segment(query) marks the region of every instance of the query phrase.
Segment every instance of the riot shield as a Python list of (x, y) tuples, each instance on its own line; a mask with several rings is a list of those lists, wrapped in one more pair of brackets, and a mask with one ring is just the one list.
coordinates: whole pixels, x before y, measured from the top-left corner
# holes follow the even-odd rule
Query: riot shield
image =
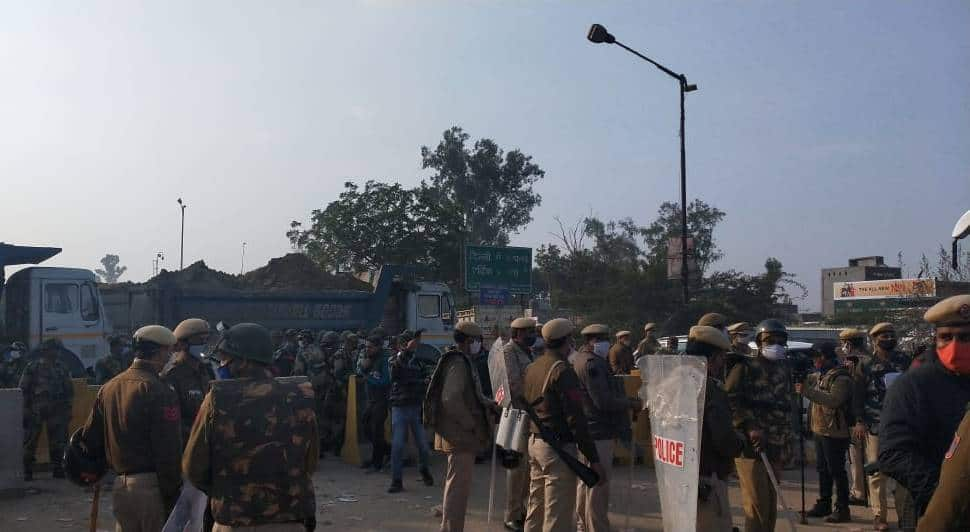
[(493, 343), (489, 351), (488, 360), (489, 375), (492, 387), (492, 396), (496, 402), (501, 407), (508, 407), (511, 403), (507, 376), (507, 372), (502, 348), (503, 344), (501, 338), (497, 338)]
[(679, 355), (652, 355), (645, 358), (646, 372), (642, 373), (644, 382), (641, 393), (646, 399), (651, 421), (655, 468), (661, 504), (663, 527), (666, 532), (696, 531), (700, 449), (707, 370), (707, 360), (703, 357)]

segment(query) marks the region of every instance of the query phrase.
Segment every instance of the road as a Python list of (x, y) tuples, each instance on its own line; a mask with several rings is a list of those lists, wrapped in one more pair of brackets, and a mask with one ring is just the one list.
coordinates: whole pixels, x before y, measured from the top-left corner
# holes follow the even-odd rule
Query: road
[[(426, 487), (420, 483), (415, 467), (405, 469), (405, 492), (392, 495), (385, 493), (390, 479), (386, 473), (368, 474), (335, 458), (324, 459), (314, 477), (318, 507), (318, 530), (391, 531), (421, 531), (436, 530), (439, 519), (434, 516), (433, 507), (440, 504), (442, 490), (440, 482), (433, 487)], [(37, 480), (29, 484), (30, 491), (24, 498), (0, 499), (0, 530), (7, 532), (35, 532), (63, 530), (87, 530), (92, 494), (63, 481), (55, 481), (45, 473), (40, 473)], [(662, 531), (659, 501), (653, 469), (637, 466), (629, 483), (629, 468), (620, 466), (616, 471), (611, 506), (611, 521), (615, 531), (625, 531), (626, 513), (630, 508), (629, 531)], [(486, 531), (489, 476), (489, 465), (482, 464), (475, 467), (475, 479), (466, 527), (470, 531)], [(838, 525), (823, 525), (816, 519), (812, 525), (797, 526), (797, 530), (871, 530), (871, 518), (867, 509), (852, 507), (853, 523)], [(798, 470), (785, 472), (782, 481), (784, 496), (790, 504), (800, 506), (798, 475)], [(109, 490), (102, 496), (98, 531), (114, 531), (110, 490)], [(499, 468), (492, 530), (501, 530), (501, 519), (504, 506), (504, 479)], [(740, 526), (743, 521), (738, 484), (733, 481), (730, 491), (734, 523)], [(807, 504), (814, 502), (817, 487), (814, 471), (807, 470), (806, 497)], [(435, 455), (433, 465), (436, 480), (443, 478), (444, 456)], [(777, 530), (782, 531), (789, 529), (780, 518)], [(890, 510), (890, 522), (894, 524), (895, 514)]]

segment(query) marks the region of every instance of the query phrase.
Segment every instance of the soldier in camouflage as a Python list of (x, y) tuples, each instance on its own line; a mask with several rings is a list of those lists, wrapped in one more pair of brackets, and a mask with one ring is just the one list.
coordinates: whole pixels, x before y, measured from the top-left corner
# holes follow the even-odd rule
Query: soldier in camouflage
[(756, 330), (757, 355), (751, 358), (744, 358), (731, 369), (724, 387), (730, 402), (735, 429), (747, 436), (748, 441), (743, 453), (735, 462), (742, 494), (746, 531), (773, 531), (777, 514), (775, 492), (759, 453), (765, 453), (777, 475), (785, 458), (783, 454), (791, 433), (791, 382), (788, 369), (784, 363), (788, 335), (785, 327), (780, 321), (768, 319), (760, 323)]
[(307, 370), (306, 374), (309, 378), (315, 394), (315, 408), (321, 445), (320, 453), (322, 457), (329, 446), (335, 429), (334, 420), (326, 415), (326, 403), (331, 394), (334, 383), (332, 363), (332, 356), (339, 338), (333, 331), (325, 331), (320, 334), (319, 344), (308, 344), (303, 351), (303, 357), (306, 363)]
[[(857, 385), (857, 410), (863, 414), (857, 418), (852, 430), (854, 440), (864, 442), (863, 448), (866, 462), (876, 462), (878, 458), (878, 430), (887, 384), (887, 374), (890, 379), (903, 373), (909, 367), (909, 358), (896, 350), (897, 340), (895, 328), (891, 323), (884, 322), (877, 324), (870, 329), (869, 334), (874, 346), (873, 354), (865, 359), (854, 369)], [(888, 530), (887, 516), (888, 510), (888, 491), (885, 477), (878, 471), (868, 477), (869, 498), (870, 508), (873, 513), (875, 530)]]
[(124, 343), (120, 337), (114, 336), (109, 341), (109, 354), (96, 362), (94, 384), (98, 385), (102, 385), (118, 374), (127, 369), (123, 357)]
[(296, 368), (299, 351), (299, 346), (297, 336), (297, 331), (293, 329), (287, 329), (284, 334), (283, 344), (277, 349), (273, 355), (271, 365), (271, 370), (276, 377), (284, 377), (293, 375)]
[(244, 323), (229, 328), (215, 349), (222, 365), (228, 368), (232, 379), (214, 382), (195, 420), (182, 462), (183, 474), (209, 497), (211, 511), (215, 521), (213, 532), (240, 530), (294, 531), (312, 530), (315, 526), (315, 496), (312, 477), (318, 462), (318, 435), (312, 387), (309, 382), (284, 383), (271, 378), (272, 347), (269, 332), (260, 325)]
[(27, 364), (20, 379), (19, 386), (23, 393), (24, 407), (23, 423), (25, 439), (24, 446), (24, 480), (32, 480), (33, 467), (39, 435), (44, 425), (47, 427), (49, 456), (54, 478), (65, 478), (61, 462), (64, 448), (67, 442), (67, 432), (70, 419), (73, 397), (73, 386), (69, 370), (56, 357), (64, 345), (57, 339), (47, 339), (39, 346), (39, 356)]
[(358, 337), (350, 331), (344, 331), (339, 338), (343, 343), (333, 355), (331, 365), (333, 376), (333, 382), (324, 404), (325, 414), (334, 427), (328, 445), (336, 455), (341, 451), (344, 439), (347, 407), (349, 379), (355, 371), (358, 347)]
[(18, 387), (20, 379), (27, 362), (26, 358), (27, 350), (26, 345), (21, 342), (15, 342), (10, 346), (4, 358), (0, 358), (0, 389), (5, 388), (14, 388)]

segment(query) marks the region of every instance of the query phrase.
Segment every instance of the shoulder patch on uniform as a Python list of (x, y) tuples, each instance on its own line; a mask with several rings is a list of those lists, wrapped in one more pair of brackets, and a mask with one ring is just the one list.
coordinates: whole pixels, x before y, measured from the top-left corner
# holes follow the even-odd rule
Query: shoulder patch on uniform
[(164, 421), (171, 422), (175, 422), (179, 420), (179, 411), (177, 406), (167, 406), (162, 408), (162, 417)]
[(951, 460), (956, 451), (961, 439), (959, 435), (955, 435), (953, 440), (950, 446), (945, 455), (944, 460)]

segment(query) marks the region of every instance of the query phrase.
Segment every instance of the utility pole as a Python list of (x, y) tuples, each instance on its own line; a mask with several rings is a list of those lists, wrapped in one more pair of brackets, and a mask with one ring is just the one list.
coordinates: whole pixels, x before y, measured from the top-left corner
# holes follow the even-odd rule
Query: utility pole
[(187, 205), (183, 202), (181, 198), (178, 198), (177, 201), (181, 208), (181, 231), (180, 254), (180, 270), (184, 269), (184, 245), (185, 213), (185, 209)]

